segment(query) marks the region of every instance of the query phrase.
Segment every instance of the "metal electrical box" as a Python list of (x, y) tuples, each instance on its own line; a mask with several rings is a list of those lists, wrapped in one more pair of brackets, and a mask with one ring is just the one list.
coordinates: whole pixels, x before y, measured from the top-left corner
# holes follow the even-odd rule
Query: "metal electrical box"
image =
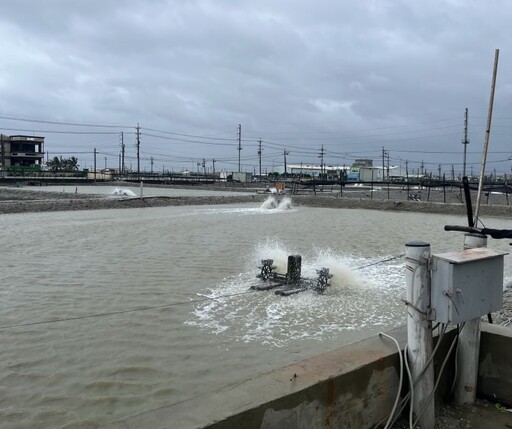
[(485, 248), (476, 248), (457, 252), (452, 252), (432, 255), (431, 272), (431, 306), (432, 310), (429, 319), (435, 321), (447, 324), (457, 324), (480, 317), (491, 312), (501, 310), (503, 302), (504, 255), (508, 253)]

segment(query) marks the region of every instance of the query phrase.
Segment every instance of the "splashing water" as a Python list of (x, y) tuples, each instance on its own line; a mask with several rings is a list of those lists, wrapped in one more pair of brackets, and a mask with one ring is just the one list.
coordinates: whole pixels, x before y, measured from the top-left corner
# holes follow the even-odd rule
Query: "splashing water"
[(293, 208), (292, 204), (292, 200), (288, 197), (283, 198), (280, 202), (274, 196), (270, 196), (262, 203), (261, 208), (266, 209), (276, 209), (284, 211), (285, 210), (289, 210)]
[(288, 210), (292, 208), (292, 200), (288, 197), (284, 197), (279, 203), (277, 208), (280, 210)]
[(261, 208), (266, 209), (273, 209), (277, 207), (278, 205), (277, 201), (274, 196), (270, 196), (262, 203)]
[[(294, 341), (306, 338), (320, 340), (330, 339), (344, 332), (397, 326), (402, 323), (403, 307), (399, 299), (402, 289), (402, 264), (396, 263), (376, 264), (360, 271), (354, 271), (355, 268), (376, 262), (378, 258), (370, 259), (338, 254), (331, 249), (314, 248), (311, 255), (302, 255), (302, 278), (317, 279), (316, 270), (325, 267), (334, 275), (330, 286), (323, 296), (310, 290), (288, 297), (279, 297), (271, 291), (249, 291), (250, 286), (260, 284), (261, 280), (255, 277), (262, 259), (273, 259), (278, 273), (286, 273), (288, 256), (299, 252), (295, 249), (289, 249), (276, 240), (268, 239), (256, 245), (247, 262), (246, 270), (234, 278), (226, 279), (209, 290), (205, 295), (216, 300), (199, 304), (186, 324), (210, 331), (215, 334), (229, 335), (236, 341), (256, 341), (279, 347), (288, 345)], [(231, 294), (243, 294), (233, 298), (223, 297)]]
[(254, 267), (258, 267), (263, 259), (271, 259), (274, 261), (273, 265), (277, 267), (274, 271), (281, 273), (286, 273), (287, 271), (288, 256), (292, 254), (290, 250), (286, 248), (280, 243), (274, 240), (268, 239), (256, 245), (252, 256), (249, 260), (248, 270), (254, 270)]
[(124, 196), (135, 197), (137, 196), (134, 192), (129, 189), (115, 188), (111, 195), (118, 196)]
[(360, 288), (370, 284), (369, 280), (359, 273), (354, 271), (354, 258), (337, 254), (331, 249), (315, 249), (316, 258), (312, 264), (303, 271), (305, 277), (314, 277), (316, 272), (314, 273), (310, 272), (310, 267), (321, 268), (328, 268), (333, 277), (331, 283), (333, 291), (339, 288)]

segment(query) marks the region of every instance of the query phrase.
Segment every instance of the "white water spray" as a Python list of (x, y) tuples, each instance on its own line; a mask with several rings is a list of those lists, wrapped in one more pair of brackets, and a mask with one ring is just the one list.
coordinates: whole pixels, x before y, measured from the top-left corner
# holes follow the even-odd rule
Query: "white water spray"
[(266, 209), (274, 209), (278, 207), (278, 205), (277, 201), (274, 196), (270, 196), (262, 203), (261, 208)]
[[(257, 244), (249, 256), (245, 270), (233, 278), (225, 279), (210, 290), (207, 296), (216, 299), (199, 305), (194, 312), (194, 317), (186, 321), (187, 325), (208, 329), (215, 334), (232, 336), (240, 341), (248, 342), (255, 341), (277, 347), (285, 346), (305, 338), (321, 340), (344, 337), (351, 332), (397, 326), (402, 322), (402, 307), (397, 299), (403, 288), (399, 285), (390, 285), (387, 281), (394, 275), (402, 275), (402, 266), (373, 264), (363, 272), (354, 270), (376, 261), (351, 255), (343, 255), (330, 248), (312, 248), (309, 254), (300, 249), (288, 247), (278, 240), (270, 238)], [(262, 280), (255, 278), (262, 259), (272, 259), (278, 273), (284, 274), (287, 270), (288, 255), (302, 254), (302, 278), (316, 280), (319, 268), (328, 268), (334, 276), (325, 294), (307, 291), (288, 297), (279, 297), (270, 291), (250, 292), (248, 288)], [(235, 299), (221, 299), (232, 294), (240, 295)], [(378, 286), (386, 278), (385, 288)]]
[(270, 196), (262, 203), (261, 208), (264, 209), (270, 210), (271, 209), (284, 210), (288, 210), (293, 208), (291, 199), (288, 197), (283, 198), (280, 202), (274, 196)]
[(277, 207), (280, 210), (288, 210), (292, 208), (292, 200), (288, 197), (284, 197), (279, 203)]
[(111, 195), (118, 196), (124, 196), (135, 197), (137, 196), (134, 192), (129, 189), (115, 188)]

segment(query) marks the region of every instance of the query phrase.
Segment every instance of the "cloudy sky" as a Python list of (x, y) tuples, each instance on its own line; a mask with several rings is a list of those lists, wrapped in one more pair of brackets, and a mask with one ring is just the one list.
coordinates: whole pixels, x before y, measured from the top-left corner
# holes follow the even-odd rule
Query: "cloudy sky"
[(135, 128), (140, 123), (142, 167), (148, 169), (152, 157), (154, 169), (196, 169), (204, 157), (210, 170), (214, 158), (216, 170), (238, 171), (238, 123), (242, 130), (241, 170), (258, 171), (258, 139), (262, 139), (262, 169), (270, 172), (283, 164), (284, 151), (288, 151), (287, 163), (318, 164), (323, 145), (326, 164), (349, 165), (357, 158), (370, 158), (380, 166), (383, 147), (393, 164), (418, 169), (423, 161), (425, 170), (461, 173), (463, 163), (464, 111), (468, 107), (468, 170), (479, 171), (486, 126), (495, 50), (500, 49), (499, 65), (487, 170), (511, 173), (512, 138), (512, 2), (505, 0), (252, 0), (7, 0), (0, 2), (0, 131), (5, 134), (44, 135), (49, 155), (78, 156), (82, 167), (92, 167), (93, 151), (96, 147), (101, 168), (105, 158), (109, 166), (118, 166), (121, 132), (126, 145), (127, 165), (135, 168)]

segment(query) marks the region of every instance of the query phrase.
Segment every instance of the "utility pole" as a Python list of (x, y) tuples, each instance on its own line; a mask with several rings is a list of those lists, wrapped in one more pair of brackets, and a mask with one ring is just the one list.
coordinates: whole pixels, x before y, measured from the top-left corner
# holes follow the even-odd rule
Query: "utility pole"
[(204, 157), (202, 161), (203, 173), (205, 177), (206, 175), (206, 161)]
[(323, 145), (322, 144), (320, 152), (318, 157), (319, 157), (321, 161), (321, 166), (320, 164), (321, 169), (321, 173), (323, 176), (324, 172), (324, 157), (325, 153)]
[(452, 177), (452, 181), (456, 180), (455, 179), (454, 165), (452, 163), (451, 173)]
[(467, 146), (469, 143), (469, 141), (467, 137), (468, 131), (468, 108), (465, 109), (464, 131), (464, 140), (462, 140), (462, 144), (464, 145), (463, 168), (463, 177), (467, 176), (466, 175), (466, 162)]
[(151, 163), (151, 174), (153, 174), (153, 168), (154, 160), (152, 156), (150, 161)]
[(96, 162), (97, 158), (96, 159), (97, 152), (95, 147), (94, 149), (94, 181), (96, 181), (96, 174), (97, 166)]
[(385, 161), (385, 150), (383, 146), (382, 149), (382, 181), (384, 181), (384, 177)]
[(105, 155), (104, 160), (105, 163), (104, 166), (105, 164), (104, 168), (106, 171), (107, 167), (107, 158)]
[(387, 178), (389, 182), (390, 166), (390, 157), (389, 152), (386, 152), (387, 158)]
[(137, 123), (136, 134), (137, 155), (137, 171), (138, 177), (140, 180), (140, 128), (139, 123)]
[(423, 177), (424, 173), (424, 162), (422, 159), (421, 166), (421, 174)]
[(439, 164), (438, 169), (438, 177), (440, 181), (441, 179), (441, 164)]
[(215, 181), (215, 164), (216, 160), (214, 159), (212, 159), (212, 164), (213, 168), (212, 166), (213, 177), (214, 183)]
[(3, 169), (5, 166), (5, 157), (4, 140), (3, 135), (0, 131), (1, 150), (1, 163), (0, 165)]
[(241, 142), (241, 124), (239, 124), (238, 127), (238, 171), (240, 174), (241, 170), (241, 149), (242, 151)]
[(258, 150), (259, 162), (259, 179), (261, 182), (261, 167), (262, 149), (262, 141), (260, 137), (259, 142)]
[(120, 168), (122, 173), (124, 174), (125, 170), (125, 149), (124, 138), (124, 134), (125, 133), (121, 132), (121, 166)]
[(286, 177), (287, 173), (287, 164), (286, 157), (289, 153), (285, 148), (283, 152), (284, 158), (284, 174)]

